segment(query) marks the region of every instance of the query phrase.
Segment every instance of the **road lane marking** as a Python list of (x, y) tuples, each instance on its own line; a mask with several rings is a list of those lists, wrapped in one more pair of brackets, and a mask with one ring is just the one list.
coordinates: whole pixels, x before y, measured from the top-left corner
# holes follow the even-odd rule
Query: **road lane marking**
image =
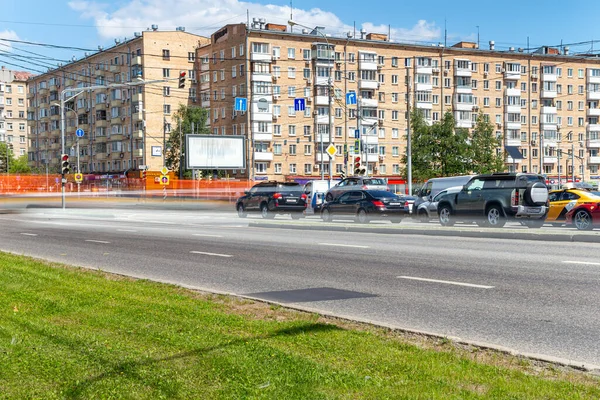
[(117, 231), (122, 232), (131, 232), (133, 233), (138, 231), (135, 230), (121, 229), (117, 229)]
[(486, 289), (491, 289), (495, 287), (493, 286), (479, 285), (475, 284), (459, 282), (452, 281), (438, 280), (425, 278), (405, 276), (397, 276), (397, 278), (404, 279), (423, 281), (428, 282), (448, 284), (462, 286), (463, 286)]
[(212, 237), (221, 238), (224, 236), (220, 235), (206, 234), (193, 234), (193, 236), (208, 237)]
[(98, 243), (105, 244), (109, 244), (112, 243), (108, 241), (96, 240), (84, 240), (87, 242)]
[(594, 262), (576, 261), (563, 261), (563, 263), (571, 264), (575, 264), (592, 265), (600, 265), (600, 262)]
[(37, 234), (29, 233), (20, 233), (21, 235), (28, 236), (38, 236)]
[(369, 248), (369, 246), (361, 245), (353, 245), (345, 244), (327, 243), (318, 243), (319, 245), (326, 246), (335, 246), (342, 247), (361, 248)]
[(190, 253), (194, 254), (198, 254), (214, 256), (221, 257), (233, 257), (233, 255), (222, 254), (216, 253), (205, 252), (195, 251), (190, 251)]

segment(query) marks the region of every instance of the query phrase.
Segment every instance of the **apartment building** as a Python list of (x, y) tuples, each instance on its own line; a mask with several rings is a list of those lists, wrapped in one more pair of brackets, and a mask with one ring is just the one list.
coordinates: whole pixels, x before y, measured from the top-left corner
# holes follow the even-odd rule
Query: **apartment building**
[[(85, 178), (92, 180), (110, 174), (119, 176), (147, 165), (150, 170), (160, 170), (163, 166), (165, 142), (173, 126), (172, 117), (181, 104), (189, 105), (195, 103), (196, 95), (195, 75), (196, 69), (196, 49), (210, 39), (186, 32), (182, 26), (174, 31), (159, 31), (158, 26), (153, 25), (151, 30), (135, 33), (132, 39), (123, 41), (115, 40), (115, 46), (103, 49), (34, 77), (28, 81), (29, 87), (27, 94), (27, 119), (29, 123), (29, 161), (32, 166), (42, 168), (47, 165), (54, 171), (58, 171), (62, 146), (60, 102), (65, 99), (65, 150), (71, 157), (71, 164), (75, 167), (78, 163)], [(184, 89), (178, 89), (178, 80), (181, 70), (187, 72), (187, 83)], [(78, 129), (84, 130), (83, 138), (75, 136)]]
[(26, 111), (27, 81), (32, 75), (31, 73), (22, 71), (14, 71), (2, 66), (0, 69), (0, 142), (4, 142), (12, 147), (13, 156), (16, 158), (27, 154), (28, 147), (27, 136), (27, 124)]
[[(329, 155), (324, 151), (331, 143), (337, 151), (332, 160), (332, 175), (352, 170), (351, 164), (357, 147), (355, 130), (359, 130), (362, 143), (361, 152), (370, 174), (394, 179), (400, 176), (402, 154), (406, 154), (406, 137), (409, 106), (421, 110), (429, 124), (439, 121), (447, 110), (453, 112), (457, 127), (472, 128), (479, 112), (483, 112), (496, 127), (496, 134), (503, 137), (503, 146), (497, 150), (506, 156), (506, 170), (545, 173), (551, 182), (575, 175), (575, 180), (600, 181), (600, 58), (568, 55), (568, 49), (542, 48), (530, 53), (522, 50), (496, 51), (492, 41), (487, 49), (481, 49), (474, 43), (462, 42), (450, 47), (414, 45), (390, 42), (387, 35), (362, 32), (339, 38), (324, 34), (321, 28), (307, 29), (267, 23), (261, 19), (255, 19), (251, 24), (228, 24), (213, 34), (209, 43), (198, 48), (200, 106), (210, 109), (211, 132), (220, 135), (244, 135), (248, 137), (247, 170), (228, 171), (234, 178), (307, 180), (329, 175)], [(234, 111), (234, 98), (248, 98), (248, 111)], [(347, 105), (345, 95), (353, 91), (359, 99), (356, 105)], [(305, 99), (305, 108), (300, 111), (293, 100)]]

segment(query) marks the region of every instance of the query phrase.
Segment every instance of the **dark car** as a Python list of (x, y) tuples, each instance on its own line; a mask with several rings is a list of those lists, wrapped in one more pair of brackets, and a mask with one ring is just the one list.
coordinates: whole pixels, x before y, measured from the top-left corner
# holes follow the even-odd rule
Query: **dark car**
[(334, 200), (347, 191), (362, 190), (390, 190), (385, 179), (380, 178), (364, 177), (359, 176), (357, 177), (349, 177), (344, 179), (329, 189), (326, 193), (325, 200), (330, 201)]
[(439, 220), (442, 226), (452, 226), (456, 221), (465, 222), (475, 222), (481, 226), (503, 227), (507, 219), (519, 220), (528, 227), (538, 228), (543, 225), (549, 208), (548, 197), (548, 190), (543, 176), (537, 174), (523, 173), (494, 173), (494, 174), (474, 176), (459, 192), (445, 195), (439, 199), (438, 208)]
[(589, 230), (600, 227), (600, 195), (595, 200), (591, 195), (585, 202), (578, 203), (569, 211), (565, 215), (567, 225), (573, 225), (579, 230)]
[(259, 211), (263, 218), (272, 218), (277, 214), (291, 214), (292, 218), (297, 219), (302, 218), (307, 202), (307, 196), (303, 190), (303, 186), (295, 182), (288, 182), (266, 181), (255, 185), (241, 197), (236, 201), (236, 208), (239, 217), (245, 218), (248, 212)]
[(394, 193), (383, 190), (355, 190), (345, 192), (335, 200), (325, 203), (322, 208), (321, 213), (321, 217), (325, 223), (337, 218), (346, 218), (350, 217), (361, 223), (368, 223), (372, 218), (387, 219), (399, 223), (404, 216), (408, 215), (408, 210), (405, 206), (405, 201)]

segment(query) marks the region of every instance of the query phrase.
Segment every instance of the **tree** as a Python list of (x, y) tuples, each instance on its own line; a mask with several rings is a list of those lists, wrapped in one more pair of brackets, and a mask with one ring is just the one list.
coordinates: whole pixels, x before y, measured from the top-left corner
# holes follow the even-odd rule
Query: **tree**
[[(8, 149), (8, 144), (4, 143), (0, 143), (0, 172), (5, 173), (7, 172), (7, 160), (8, 162), (9, 172), (14, 161), (13, 160), (13, 156), (12, 151)], [(7, 158), (7, 151), (8, 153), (8, 161)]]
[[(425, 181), (435, 173), (432, 170), (434, 150), (432, 145), (433, 141), (431, 135), (431, 128), (426, 122), (421, 112), (416, 108), (411, 114), (411, 162), (412, 166), (411, 170), (413, 180), (419, 182)], [(402, 157), (402, 161), (407, 167), (408, 160), (406, 152)], [(402, 172), (403, 178), (408, 179), (408, 172), (406, 166)]]
[(180, 168), (183, 168), (183, 175), (186, 179), (191, 177), (191, 171), (185, 170), (185, 158), (180, 156), (185, 154), (185, 134), (210, 134), (210, 130), (207, 126), (209, 115), (208, 110), (198, 107), (193, 107), (182, 104), (174, 115), (174, 120), (178, 122), (176, 128), (171, 131), (167, 143), (166, 162), (168, 168), (174, 171), (176, 175), (179, 175)]
[(27, 155), (23, 155), (16, 159), (13, 159), (11, 164), (9, 167), (9, 173), (31, 173), (31, 168), (28, 164), (28, 159)]
[(494, 125), (480, 112), (477, 118), (476, 124), (471, 135), (471, 143), (472, 153), (471, 168), (474, 173), (481, 174), (504, 171), (505, 167), (503, 154), (497, 155), (497, 148), (501, 147), (502, 137), (496, 137), (494, 130)]

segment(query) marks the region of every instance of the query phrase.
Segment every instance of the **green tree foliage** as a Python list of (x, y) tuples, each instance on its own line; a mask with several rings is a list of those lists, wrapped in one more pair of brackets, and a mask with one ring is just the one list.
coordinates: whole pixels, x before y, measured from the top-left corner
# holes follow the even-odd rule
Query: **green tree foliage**
[(13, 154), (11, 150), (9, 150), (8, 145), (5, 143), (0, 143), (0, 172), (4, 173), (7, 172), (7, 151), (8, 153), (8, 157), (9, 171), (10, 173), (10, 168), (12, 165), (14, 161)]
[(210, 130), (207, 126), (209, 115), (208, 110), (198, 107), (194, 107), (181, 104), (174, 116), (174, 121), (177, 121), (177, 125), (170, 133), (167, 143), (166, 162), (168, 168), (174, 171), (175, 175), (179, 175), (180, 166), (184, 170), (183, 174), (184, 178), (191, 178), (191, 171), (185, 170), (185, 158), (179, 156), (185, 153), (185, 134), (210, 134)]
[(481, 111), (478, 116), (476, 124), (471, 135), (472, 159), (472, 169), (474, 173), (482, 174), (503, 171), (505, 168), (503, 154), (497, 155), (496, 149), (501, 146), (502, 138), (496, 138), (494, 125), (487, 120)]
[(19, 158), (11, 160), (11, 163), (9, 167), (9, 173), (23, 173), (27, 174), (32, 172), (31, 168), (28, 164), (28, 159), (27, 155), (23, 155), (19, 157)]

